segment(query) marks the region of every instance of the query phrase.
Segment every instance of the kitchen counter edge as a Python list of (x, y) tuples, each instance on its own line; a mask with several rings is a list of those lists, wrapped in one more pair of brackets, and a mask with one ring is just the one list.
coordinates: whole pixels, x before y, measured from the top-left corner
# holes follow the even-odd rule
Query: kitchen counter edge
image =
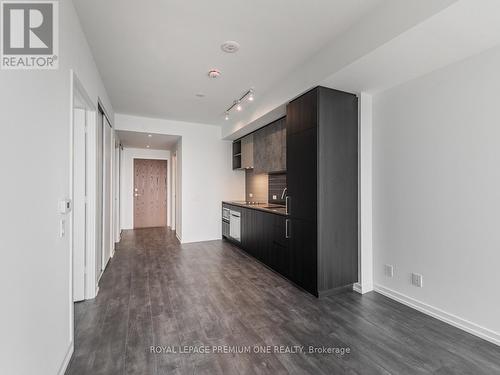
[(277, 210), (275, 209), (260, 207), (257, 205), (250, 205), (242, 202), (228, 201), (222, 201), (222, 204), (224, 204), (245, 208), (257, 210), (269, 213), (283, 216), (287, 216), (289, 215), (285, 212), (285, 208)]

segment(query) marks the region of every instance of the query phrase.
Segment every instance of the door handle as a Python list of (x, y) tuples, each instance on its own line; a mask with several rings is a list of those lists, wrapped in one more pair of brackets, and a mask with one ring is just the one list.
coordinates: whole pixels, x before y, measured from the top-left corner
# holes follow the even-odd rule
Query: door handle
[(291, 201), (291, 197), (287, 195), (285, 200), (286, 208), (285, 208), (287, 216), (289, 214), (290, 214)]
[(290, 232), (291, 232), (289, 227), (290, 221), (290, 219), (286, 219), (285, 224), (285, 238), (290, 238)]
[(134, 193), (134, 197), (137, 197), (141, 195), (137, 193)]

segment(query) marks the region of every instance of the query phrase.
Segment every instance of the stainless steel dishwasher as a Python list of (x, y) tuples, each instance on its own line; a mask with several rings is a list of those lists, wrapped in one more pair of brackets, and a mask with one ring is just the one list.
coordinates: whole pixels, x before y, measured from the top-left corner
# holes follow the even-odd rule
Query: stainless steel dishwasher
[(230, 213), (230, 237), (234, 240), (238, 242), (241, 242), (241, 214), (239, 211), (231, 210)]
[(223, 207), (222, 212), (222, 235), (223, 237), (228, 238), (230, 235), (230, 209), (225, 207)]

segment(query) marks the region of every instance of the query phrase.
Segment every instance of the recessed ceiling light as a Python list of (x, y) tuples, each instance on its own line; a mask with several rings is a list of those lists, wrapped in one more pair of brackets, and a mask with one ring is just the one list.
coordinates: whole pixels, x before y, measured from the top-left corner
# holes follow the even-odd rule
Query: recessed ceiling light
[(236, 107), (237, 112), (238, 111), (241, 111), (242, 109), (242, 107), (239, 100), (238, 103)]
[(227, 111), (225, 114), (225, 120), (229, 120), (229, 114)]
[(148, 137), (152, 137), (152, 134), (148, 134)]
[(221, 74), (220, 70), (216, 69), (211, 69), (210, 71), (209, 69), (208, 75), (209, 77), (214, 79), (219, 77)]
[(234, 41), (225, 41), (221, 46), (221, 50), (227, 53), (233, 53), (237, 52), (240, 48), (240, 44), (238, 42)]
[(150, 145), (145, 146), (148, 148), (150, 148)]

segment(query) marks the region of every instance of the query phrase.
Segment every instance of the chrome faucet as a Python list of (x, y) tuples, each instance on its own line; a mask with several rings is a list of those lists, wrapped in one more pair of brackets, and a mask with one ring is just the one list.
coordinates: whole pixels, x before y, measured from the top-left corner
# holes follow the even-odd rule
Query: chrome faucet
[(283, 190), (281, 197), (281, 199), (282, 201), (285, 197), (287, 190), (286, 186)]

